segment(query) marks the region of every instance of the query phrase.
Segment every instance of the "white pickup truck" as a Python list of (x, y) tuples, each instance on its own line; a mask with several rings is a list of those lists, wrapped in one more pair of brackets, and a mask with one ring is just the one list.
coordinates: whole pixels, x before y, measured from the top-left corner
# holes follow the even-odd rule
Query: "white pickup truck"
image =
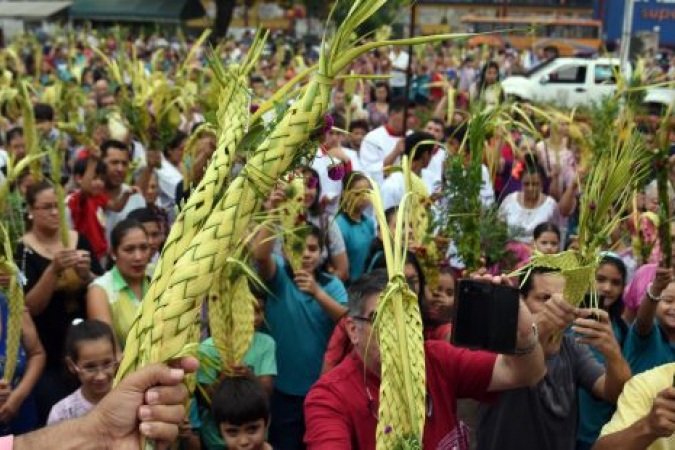
[[(570, 107), (585, 105), (599, 101), (604, 97), (613, 93), (616, 88), (616, 73), (620, 64), (618, 59), (610, 58), (586, 59), (582, 58), (567, 57), (550, 60), (534, 68), (522, 76), (511, 76), (502, 81), (502, 86), (506, 95), (536, 102), (554, 103), (561, 106)], [(645, 97), (645, 103), (658, 104), (666, 107), (675, 101), (675, 89), (660, 88), (656, 89), (647, 89)], [(623, 71), (625, 76), (630, 76), (631, 68), (626, 66)]]

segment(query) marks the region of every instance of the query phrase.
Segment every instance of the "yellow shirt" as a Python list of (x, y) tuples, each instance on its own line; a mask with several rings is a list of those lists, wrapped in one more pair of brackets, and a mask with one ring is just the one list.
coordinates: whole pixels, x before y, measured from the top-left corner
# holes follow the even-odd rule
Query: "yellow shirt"
[[(655, 368), (635, 376), (626, 383), (617, 404), (617, 409), (611, 420), (602, 429), (601, 436), (621, 431), (627, 428), (648, 414), (652, 408), (653, 402), (659, 392), (672, 385), (675, 372), (675, 363), (669, 363)], [(661, 438), (655, 441), (647, 450), (675, 450), (675, 435), (668, 438)]]

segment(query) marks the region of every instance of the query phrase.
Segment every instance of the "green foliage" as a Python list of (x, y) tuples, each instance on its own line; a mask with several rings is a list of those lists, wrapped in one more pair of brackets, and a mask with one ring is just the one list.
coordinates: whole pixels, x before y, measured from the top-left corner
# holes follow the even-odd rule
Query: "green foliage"
[(512, 252), (505, 247), (510, 238), (510, 233), (515, 230), (509, 230), (508, 224), (498, 215), (498, 208), (496, 205), (489, 208), (482, 208), (479, 223), (480, 245), (488, 267), (499, 263), (502, 270), (509, 270), (515, 268), (516, 259)]
[[(383, 26), (390, 26), (395, 22), (397, 17), (403, 9), (410, 7), (412, 1), (408, 0), (388, 0), (385, 5), (378, 10), (377, 14), (373, 14), (361, 25), (357, 28), (356, 33), (360, 36), (366, 35), (373, 32)], [(346, 17), (348, 12), (352, 5), (352, 0), (340, 0), (334, 12), (335, 18), (335, 23), (342, 23)], [(317, 0), (305, 0), (308, 4), (308, 9), (310, 4), (320, 3), (325, 4), (325, 1)]]

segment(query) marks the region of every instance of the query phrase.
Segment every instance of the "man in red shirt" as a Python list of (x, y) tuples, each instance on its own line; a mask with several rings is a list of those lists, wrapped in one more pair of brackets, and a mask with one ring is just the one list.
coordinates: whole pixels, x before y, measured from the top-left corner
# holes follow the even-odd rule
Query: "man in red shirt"
[[(378, 410), (380, 360), (377, 339), (370, 339), (377, 300), (387, 283), (386, 273), (380, 269), (364, 276), (349, 288), (349, 315), (346, 326), (355, 351), (335, 368), (321, 377), (308, 393), (305, 403), (306, 430), (305, 441), (309, 450), (326, 449), (353, 449), (366, 450), (375, 449), (375, 440)], [(467, 449), (466, 438), (456, 416), (456, 399), (468, 397), (488, 402), (497, 391), (535, 385), (545, 374), (544, 358), (532, 316), (526, 306), (521, 302), (518, 327), (518, 348), (523, 350), (518, 357), (460, 349), (441, 341), (426, 341), (425, 347), (427, 382), (427, 413), (423, 439), (423, 449)]]

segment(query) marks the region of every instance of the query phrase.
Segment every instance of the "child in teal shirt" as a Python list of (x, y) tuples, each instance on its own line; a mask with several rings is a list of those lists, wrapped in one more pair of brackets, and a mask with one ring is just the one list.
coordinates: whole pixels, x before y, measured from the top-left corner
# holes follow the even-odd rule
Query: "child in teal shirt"
[(335, 219), (345, 243), (349, 265), (349, 280), (352, 282), (358, 279), (365, 271), (366, 260), (375, 236), (375, 224), (372, 218), (364, 215), (364, 211), (371, 205), (368, 196), (368, 191), (371, 187), (368, 179), (361, 172), (353, 172), (344, 178), (343, 194), (339, 212)]

